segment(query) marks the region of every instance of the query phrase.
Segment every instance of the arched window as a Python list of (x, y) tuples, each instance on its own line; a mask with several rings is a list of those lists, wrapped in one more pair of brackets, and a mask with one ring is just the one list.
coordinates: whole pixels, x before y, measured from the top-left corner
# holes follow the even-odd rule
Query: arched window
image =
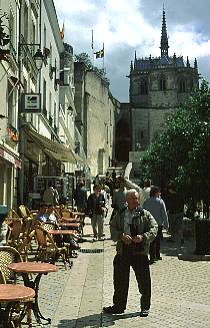
[(166, 89), (166, 79), (163, 77), (161, 77), (159, 81), (159, 90), (161, 91), (165, 91)]
[(140, 94), (144, 95), (142, 94), (148, 94), (148, 88), (147, 81), (145, 80), (141, 80), (140, 85)]
[(183, 79), (181, 79), (179, 83), (179, 92), (182, 93), (186, 92), (186, 81)]

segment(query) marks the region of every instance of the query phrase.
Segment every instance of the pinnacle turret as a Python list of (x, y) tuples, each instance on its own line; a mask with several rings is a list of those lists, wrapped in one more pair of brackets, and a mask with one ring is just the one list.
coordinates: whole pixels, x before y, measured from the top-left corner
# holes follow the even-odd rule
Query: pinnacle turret
[(161, 57), (166, 56), (168, 57), (168, 49), (169, 47), (168, 43), (167, 28), (166, 23), (165, 10), (163, 6), (163, 12), (162, 23), (161, 40), (160, 46), (161, 52)]

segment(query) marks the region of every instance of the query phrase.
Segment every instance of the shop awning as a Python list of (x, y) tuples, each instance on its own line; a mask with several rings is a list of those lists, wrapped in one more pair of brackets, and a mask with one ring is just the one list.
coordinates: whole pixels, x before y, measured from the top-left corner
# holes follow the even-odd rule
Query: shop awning
[(31, 129), (30, 127), (26, 126), (24, 129), (26, 134), (36, 143), (40, 146), (45, 153), (52, 158), (59, 161), (73, 163), (71, 164), (76, 164), (76, 160), (75, 155), (72, 149), (71, 148), (57, 142), (53, 141)]
[(10, 151), (5, 147), (2, 145), (0, 145), (0, 157), (4, 158), (6, 160), (11, 163), (16, 167), (14, 168), (21, 168), (21, 161), (18, 156), (11, 151)]

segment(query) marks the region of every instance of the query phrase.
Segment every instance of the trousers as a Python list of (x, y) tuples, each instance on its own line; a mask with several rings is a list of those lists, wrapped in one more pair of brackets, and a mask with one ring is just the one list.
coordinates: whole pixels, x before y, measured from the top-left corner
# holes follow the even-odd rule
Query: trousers
[(123, 255), (116, 254), (113, 264), (114, 268), (114, 287), (113, 304), (118, 308), (124, 310), (126, 309), (128, 292), (129, 287), (130, 267), (132, 267), (134, 271), (137, 282), (140, 295), (140, 305), (142, 310), (149, 310), (150, 306), (151, 294), (151, 282), (149, 264), (148, 257), (145, 255), (137, 255), (135, 256), (125, 251)]
[(104, 215), (102, 214), (93, 214), (91, 218), (91, 223), (93, 231), (94, 237), (97, 238), (97, 237), (101, 238), (103, 235), (104, 219)]
[(150, 256), (150, 260), (154, 260), (159, 258), (160, 256), (160, 243), (162, 236), (162, 232), (163, 226), (158, 226), (158, 230), (156, 238), (150, 243), (150, 247), (149, 252)]

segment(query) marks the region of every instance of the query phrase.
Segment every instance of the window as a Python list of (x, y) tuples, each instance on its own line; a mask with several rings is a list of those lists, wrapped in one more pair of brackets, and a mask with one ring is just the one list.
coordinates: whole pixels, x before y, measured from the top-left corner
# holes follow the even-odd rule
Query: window
[(181, 79), (179, 83), (179, 92), (182, 93), (186, 92), (186, 83), (184, 79)]
[(161, 91), (165, 91), (166, 89), (166, 82), (165, 78), (161, 78), (159, 81), (159, 90)]
[(52, 115), (52, 94), (50, 90), (49, 95), (49, 113), (51, 117)]
[(10, 37), (10, 41), (13, 47), (14, 49), (15, 47), (15, 30), (14, 21), (14, 17), (11, 11), (10, 10), (9, 23)]
[(8, 80), (8, 96), (7, 94), (8, 100), (8, 124), (14, 125), (13, 124), (14, 116), (13, 112), (14, 114), (14, 89), (13, 87), (9, 82)]
[(46, 26), (44, 24), (44, 36), (43, 39), (44, 37), (43, 43), (44, 41), (44, 48), (46, 48)]
[(26, 4), (25, 3), (24, 12), (24, 37), (26, 42), (28, 42), (28, 8)]
[(145, 80), (141, 80), (140, 85), (140, 94), (144, 95), (142, 94), (148, 94), (148, 90), (147, 81)]
[(43, 79), (43, 110), (46, 111), (46, 81), (47, 80)]
[(57, 128), (57, 105), (55, 101), (54, 104), (54, 124)]

